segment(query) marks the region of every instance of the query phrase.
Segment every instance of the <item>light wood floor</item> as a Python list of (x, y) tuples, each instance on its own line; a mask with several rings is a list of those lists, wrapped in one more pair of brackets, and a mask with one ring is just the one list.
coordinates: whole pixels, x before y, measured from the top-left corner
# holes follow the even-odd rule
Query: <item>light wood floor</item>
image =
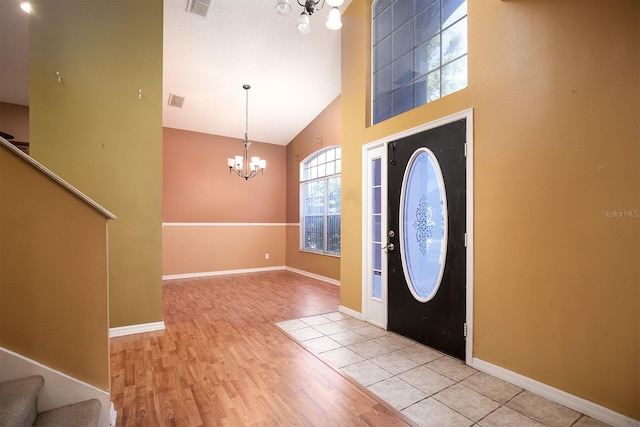
[(166, 330), (111, 339), (111, 396), (117, 412), (117, 426), (395, 426), (412, 425), (408, 419), (316, 358), (274, 326), (275, 322), (330, 312), (338, 310), (339, 287), (292, 273), (279, 271), (194, 279), (166, 281), (163, 286), (164, 316)]

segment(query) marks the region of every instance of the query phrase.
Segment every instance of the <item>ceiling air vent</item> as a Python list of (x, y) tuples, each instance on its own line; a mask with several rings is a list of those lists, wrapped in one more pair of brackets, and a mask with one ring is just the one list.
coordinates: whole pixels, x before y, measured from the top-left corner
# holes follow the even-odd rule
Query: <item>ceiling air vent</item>
[(172, 94), (170, 94), (168, 102), (168, 105), (173, 107), (182, 108), (185, 98), (183, 97)]
[(208, 17), (212, 4), (214, 0), (188, 0), (187, 9), (188, 12), (205, 17)]

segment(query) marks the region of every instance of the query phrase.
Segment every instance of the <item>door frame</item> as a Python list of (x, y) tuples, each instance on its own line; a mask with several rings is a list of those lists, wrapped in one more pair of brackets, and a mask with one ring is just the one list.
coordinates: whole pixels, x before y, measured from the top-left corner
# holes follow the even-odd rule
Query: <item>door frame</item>
[(381, 228), (381, 235), (384, 242), (387, 235), (387, 172), (386, 163), (388, 157), (386, 143), (380, 143), (366, 144), (363, 148), (362, 187), (363, 202), (362, 235), (367, 237), (363, 239), (362, 254), (362, 319), (368, 322), (386, 330), (388, 319), (387, 302), (388, 298), (387, 275), (387, 251), (382, 249), (381, 258), (381, 301), (375, 304), (382, 313), (381, 318), (369, 313), (369, 296), (372, 292), (372, 278), (371, 273), (373, 269), (372, 259), (373, 249), (372, 225), (370, 220), (372, 216), (370, 207), (372, 206), (371, 189), (372, 176), (371, 161), (377, 158), (381, 160)]
[[(368, 187), (370, 171), (369, 152), (380, 147), (385, 148), (382, 158), (382, 176), (387, 177), (386, 164), (387, 159), (386, 146), (391, 142), (466, 118), (466, 231), (467, 235), (466, 254), (466, 327), (465, 358), (466, 365), (471, 365), (473, 358), (473, 340), (474, 250), (474, 208), (474, 173), (473, 166), (474, 162), (473, 139), (473, 109), (471, 108), (453, 114), (377, 140), (367, 144), (362, 147), (362, 256), (362, 319), (367, 320), (369, 273), (371, 269), (371, 259), (372, 235), (368, 220), (370, 216), (371, 196)], [(383, 236), (387, 234), (386, 214), (387, 204), (386, 200), (387, 192), (387, 182), (383, 179), (382, 198), (383, 224), (382, 228)], [(386, 256), (386, 251), (382, 251), (382, 267), (383, 295), (384, 305), (388, 303), (386, 292), (387, 287)]]

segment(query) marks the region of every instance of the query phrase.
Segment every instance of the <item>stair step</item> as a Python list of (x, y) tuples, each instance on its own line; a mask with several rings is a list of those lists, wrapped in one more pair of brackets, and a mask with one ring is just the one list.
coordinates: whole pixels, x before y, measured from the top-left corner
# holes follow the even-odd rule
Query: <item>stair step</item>
[(81, 402), (42, 412), (38, 414), (32, 427), (56, 427), (60, 426), (69, 427), (96, 427), (98, 426), (101, 407), (101, 403), (96, 399), (93, 399)]
[(0, 383), (0, 427), (25, 427), (32, 426), (37, 416), (37, 411), (36, 402), (37, 396), (44, 383), (43, 377), (38, 375), (7, 381)]

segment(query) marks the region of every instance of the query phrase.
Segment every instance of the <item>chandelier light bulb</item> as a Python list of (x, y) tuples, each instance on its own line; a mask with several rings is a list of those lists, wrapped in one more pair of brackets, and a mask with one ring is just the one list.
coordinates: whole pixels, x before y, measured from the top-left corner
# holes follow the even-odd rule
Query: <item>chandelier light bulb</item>
[(338, 30), (342, 27), (341, 16), (340, 12), (338, 8), (339, 7), (332, 7), (332, 8), (329, 13), (328, 19), (326, 22), (326, 27), (331, 30)]
[[(310, 22), (310, 18), (314, 13), (323, 9), (325, 5), (329, 5), (330, 9), (326, 23), (326, 27), (331, 30), (338, 30), (342, 28), (341, 13), (339, 7), (344, 4), (344, 0), (295, 0), (303, 9), (297, 21), (296, 28), (298, 32), (302, 35), (308, 34), (311, 30)], [(276, 12), (280, 15), (286, 15), (290, 13), (292, 9), (291, 0), (276, 0), (275, 5)]]
[(310, 24), (309, 15), (308, 15), (305, 10), (304, 12), (300, 14), (296, 28), (299, 33), (304, 35), (309, 33), (311, 29)]
[(276, 3), (275, 9), (279, 15), (286, 15), (290, 13), (292, 9), (289, 0), (278, 0)]
[(333, 8), (334, 7), (341, 7), (344, 2), (344, 0), (326, 0), (326, 3)]

